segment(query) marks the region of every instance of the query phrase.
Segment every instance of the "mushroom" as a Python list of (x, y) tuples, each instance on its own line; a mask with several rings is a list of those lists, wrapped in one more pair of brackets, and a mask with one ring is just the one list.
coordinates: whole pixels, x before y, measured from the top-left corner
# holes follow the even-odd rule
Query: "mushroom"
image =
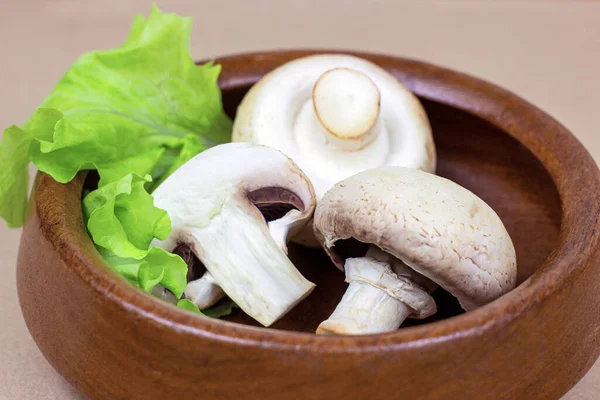
[[(267, 74), (249, 90), (237, 110), (233, 128), (233, 141), (263, 144), (280, 150), (293, 159), (306, 174), (314, 185), (317, 201), (337, 182), (368, 169), (388, 165), (416, 168), (434, 173), (436, 165), (435, 148), (428, 119), (419, 100), (393, 76), (375, 64), (359, 57), (340, 54), (323, 54), (300, 58), (285, 64)], [(317, 246), (310, 223), (295, 240), (309, 246)]]
[[(318, 205), (314, 217), (315, 235), (336, 265), (345, 272), (348, 288), (332, 315), (318, 327), (317, 334), (362, 334), (395, 331), (408, 316), (423, 318), (436, 313), (436, 305), (430, 294), (437, 284), (457, 298), (463, 309), (469, 311), (495, 300), (515, 287), (517, 274), (515, 249), (509, 236), (499, 217), (485, 202), (468, 190), (449, 180), (420, 170), (398, 167), (382, 167), (357, 174), (337, 184), (326, 194)], [(370, 246), (364, 257), (344, 258), (336, 246), (337, 241), (352, 238)]]
[[(308, 179), (290, 159), (277, 150), (263, 146), (239, 143), (231, 143), (214, 147), (199, 154), (170, 175), (153, 193), (156, 206), (166, 210), (171, 220), (172, 232), (166, 240), (154, 240), (150, 246), (158, 246), (181, 255), (189, 266), (188, 279), (192, 279), (184, 295), (204, 307), (222, 297), (221, 288), (242, 310), (265, 326), (271, 325), (311, 292), (315, 286), (302, 276), (287, 257), (285, 244), (288, 236), (304, 226), (311, 219), (315, 206), (314, 190)], [(202, 276), (205, 267), (207, 272)]]

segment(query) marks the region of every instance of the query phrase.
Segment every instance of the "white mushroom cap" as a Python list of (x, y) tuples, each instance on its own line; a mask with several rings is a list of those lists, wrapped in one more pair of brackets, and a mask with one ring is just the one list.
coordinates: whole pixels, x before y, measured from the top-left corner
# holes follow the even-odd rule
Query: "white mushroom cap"
[(263, 144), (280, 150), (293, 159), (311, 180), (318, 200), (337, 182), (365, 170), (387, 165), (401, 166), (434, 172), (436, 164), (435, 148), (428, 119), (419, 100), (393, 76), (375, 64), (354, 56), (338, 54), (322, 54), (297, 59), (283, 65), (266, 75), (249, 90), (238, 108), (233, 129), (233, 140)]
[(335, 251), (334, 246), (337, 240), (353, 238), (365, 243), (371, 243), (410, 266), (413, 270), (435, 282), (456, 297), (464, 309), (468, 311), (492, 301), (514, 288), (517, 275), (515, 251), (511, 240), (499, 217), (485, 202), (468, 190), (446, 179), (422, 171), (399, 167), (382, 167), (358, 174), (335, 185), (320, 202), (315, 213), (314, 224), (316, 235), (339, 268), (343, 268), (343, 260)]
[[(247, 313), (265, 326), (272, 324), (312, 291), (315, 286), (301, 275), (286, 256), (285, 245), (288, 235), (300, 229), (311, 219), (315, 204), (314, 191), (306, 176), (290, 159), (277, 150), (263, 146), (238, 143), (231, 143), (214, 147), (199, 154), (168, 177), (153, 193), (156, 206), (166, 210), (171, 220), (172, 232), (169, 238), (163, 241), (156, 240), (150, 245), (159, 246), (170, 251), (183, 244), (188, 246), (228, 296)], [(258, 209), (274, 205), (294, 205), (294, 209), (284, 208), (285, 215), (268, 223)], [(206, 302), (204, 290), (210, 290), (211, 279), (205, 279), (197, 285), (192, 285), (193, 297)]]

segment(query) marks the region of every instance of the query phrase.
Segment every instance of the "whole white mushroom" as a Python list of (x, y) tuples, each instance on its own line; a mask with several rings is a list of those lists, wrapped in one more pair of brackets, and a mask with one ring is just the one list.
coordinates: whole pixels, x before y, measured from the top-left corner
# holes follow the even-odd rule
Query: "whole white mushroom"
[[(238, 108), (233, 128), (233, 140), (260, 144), (275, 148), (292, 158), (310, 179), (315, 189), (317, 202), (335, 183), (365, 170), (387, 165), (414, 168), (434, 173), (436, 166), (436, 152), (430, 126), (425, 112), (418, 99), (393, 76), (375, 64), (359, 57), (340, 54), (322, 54), (300, 58), (285, 64), (267, 74), (250, 89)], [(313, 234), (311, 225), (307, 226), (295, 240), (305, 245), (318, 246)]]
[[(318, 327), (317, 334), (357, 334), (378, 333), (396, 330), (408, 316), (423, 318), (436, 313), (436, 305), (430, 294), (437, 284), (457, 298), (463, 308), (468, 311), (493, 301), (515, 287), (517, 274), (516, 257), (514, 246), (500, 218), (486, 203), (470, 191), (447, 179), (415, 169), (396, 167), (381, 167), (355, 175), (335, 185), (318, 204), (314, 217), (315, 235), (336, 265), (345, 272), (349, 287), (332, 315)], [(344, 258), (336, 249), (336, 242), (350, 238), (372, 245), (363, 257)]]

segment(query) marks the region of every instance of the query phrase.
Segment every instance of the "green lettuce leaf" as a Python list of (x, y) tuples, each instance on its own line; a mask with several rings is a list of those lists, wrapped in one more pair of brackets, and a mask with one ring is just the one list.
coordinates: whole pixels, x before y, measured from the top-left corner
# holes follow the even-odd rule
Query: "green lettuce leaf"
[(4, 131), (2, 137), (2, 142), (0, 146), (0, 215), (6, 222), (9, 228), (20, 227), (25, 219), (29, 179), (28, 166), (29, 162), (28, 153), (28, 149), (31, 142), (31, 138), (27, 132), (16, 126), (11, 126)]
[(204, 310), (203, 313), (204, 315), (215, 318), (218, 318), (232, 314), (234, 308), (239, 308), (239, 306), (228, 297), (226, 297), (214, 306), (212, 308)]
[(27, 131), (14, 125), (6, 129), (3, 133), (0, 145), (0, 216), (6, 221), (8, 226), (12, 228), (21, 226), (25, 219), (29, 180), (28, 165), (30, 161), (29, 156), (29, 150), (36, 137), (44, 136), (44, 132), (53, 130), (56, 123), (60, 120), (61, 114), (55, 110), (38, 109), (29, 120)]
[(182, 299), (178, 301), (177, 306), (178, 307), (183, 309), (200, 315), (204, 315), (194, 303), (188, 299)]
[(229, 298), (227, 297), (222, 300), (212, 308), (201, 311), (199, 309), (193, 302), (187, 299), (181, 299), (177, 304), (178, 307), (195, 313), (201, 315), (203, 315), (214, 318), (218, 318), (226, 316), (231, 314), (234, 308), (238, 308), (240, 307)]
[(112, 268), (135, 285), (148, 292), (159, 283), (180, 298), (186, 285), (187, 266), (179, 256), (149, 246), (153, 238), (164, 239), (171, 233), (170, 221), (166, 212), (154, 206), (151, 190), (192, 157), (209, 147), (230, 141), (232, 123), (223, 110), (221, 94), (217, 84), (220, 67), (209, 63), (198, 67), (188, 52), (192, 19), (162, 12), (154, 6), (148, 17), (137, 15), (125, 44), (115, 49), (91, 52), (80, 57), (65, 74), (41, 105), (21, 128), (14, 125), (4, 131), (0, 145), (0, 215), (10, 227), (22, 226), (26, 217), (28, 167), (31, 162), (41, 171), (51, 175), (57, 182), (68, 183), (80, 170), (97, 170), (100, 177), (98, 189), (85, 193), (82, 207), (85, 224), (98, 250)]
[(155, 189), (161, 183), (170, 175), (192, 158), (203, 150), (202, 146), (194, 135), (189, 135), (181, 140), (180, 146), (175, 151), (169, 150), (161, 157), (153, 172), (153, 177), (155, 180), (150, 187), (151, 190)]
[(30, 120), (21, 128), (12, 126), (5, 130), (0, 148), (0, 215), (12, 227), (23, 225), (25, 216), (28, 181), (27, 167), (30, 161), (41, 171), (45, 172), (61, 183), (70, 182), (79, 170), (98, 170), (101, 177), (99, 186), (115, 181), (130, 173), (163, 179), (185, 160), (206, 148), (230, 141), (231, 121), (223, 111), (221, 94), (216, 82), (221, 68), (210, 63), (197, 67), (189, 53), (189, 41), (191, 30), (191, 19), (164, 13), (154, 6), (149, 17), (136, 16), (129, 37), (123, 45), (113, 50), (91, 52), (80, 57), (64, 75)]
[(154, 237), (162, 240), (167, 238), (171, 230), (170, 221), (166, 212), (154, 206), (153, 198), (143, 186), (152, 180), (149, 175), (143, 177), (129, 174), (117, 181), (109, 183), (87, 194), (83, 200), (83, 215), (90, 234), (100, 253), (113, 268), (135, 285), (149, 293), (158, 282), (180, 298), (186, 286), (187, 265), (180, 257), (157, 247), (148, 248)]

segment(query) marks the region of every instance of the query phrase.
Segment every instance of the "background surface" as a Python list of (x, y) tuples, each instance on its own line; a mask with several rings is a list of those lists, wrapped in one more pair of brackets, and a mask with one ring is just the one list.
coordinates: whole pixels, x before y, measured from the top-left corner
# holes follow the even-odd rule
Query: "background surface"
[[(510, 89), (540, 107), (563, 123), (584, 143), (597, 161), (600, 157), (600, 77), (600, 1), (412, 1), (360, 1), (332, 0), (319, 2), (290, 0), (158, 1), (161, 9), (195, 17), (191, 51), (196, 59), (253, 50), (302, 47), (354, 49), (389, 53), (428, 61), (475, 75)], [(23, 123), (79, 54), (92, 50), (116, 47), (126, 38), (133, 16), (137, 13), (148, 13), (151, 5), (149, 1), (34, 0), (2, 1), (0, 5), (0, 130), (9, 125)], [(0, 222), (0, 370), (0, 399), (82, 399), (47, 363), (30, 337), (21, 316), (15, 289), (15, 264), (20, 231), (8, 229)], [(565, 398), (569, 400), (596, 400), (600, 398), (600, 361)]]

